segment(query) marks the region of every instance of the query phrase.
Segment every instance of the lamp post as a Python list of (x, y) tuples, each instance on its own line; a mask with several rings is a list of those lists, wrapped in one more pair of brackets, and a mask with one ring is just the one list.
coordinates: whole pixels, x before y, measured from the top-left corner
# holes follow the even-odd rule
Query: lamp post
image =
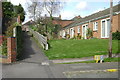
[(109, 47), (108, 54), (109, 52), (109, 57), (112, 57), (112, 23), (113, 11), (113, 0), (110, 0), (110, 28), (109, 41)]

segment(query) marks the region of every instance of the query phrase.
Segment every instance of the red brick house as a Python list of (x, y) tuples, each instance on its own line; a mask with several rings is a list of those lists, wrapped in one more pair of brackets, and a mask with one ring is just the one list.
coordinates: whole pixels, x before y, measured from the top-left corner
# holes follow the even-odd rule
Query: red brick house
[[(110, 23), (110, 8), (109, 8), (107, 9), (106, 9), (102, 11), (100, 11), (96, 13), (90, 15), (83, 18), (78, 19), (72, 23), (66, 26), (59, 32), (59, 36), (63, 38), (65, 38), (65, 35), (68, 34), (69, 34), (71, 39), (72, 38), (75, 36), (79, 36), (77, 35), (80, 34), (82, 38), (83, 37), (85, 40), (87, 37), (86, 38), (87, 30), (89, 28), (91, 29), (93, 33), (93, 37), (101, 39), (102, 38), (109, 38), (109, 31), (110, 27), (109, 29)], [(113, 19), (112, 32), (120, 31), (120, 4), (119, 4), (113, 7)]]

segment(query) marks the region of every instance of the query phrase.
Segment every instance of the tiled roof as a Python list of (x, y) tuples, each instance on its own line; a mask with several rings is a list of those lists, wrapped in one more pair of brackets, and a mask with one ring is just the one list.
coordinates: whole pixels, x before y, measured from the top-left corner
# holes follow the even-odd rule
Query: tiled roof
[[(102, 17), (105, 16), (103, 17), (108, 17), (110, 13), (110, 8), (108, 8), (102, 11), (100, 11), (96, 13), (90, 15), (83, 18), (81, 18), (70, 24), (64, 27), (65, 28), (72, 27), (78, 24), (81, 24), (93, 19)], [(118, 12), (120, 11), (120, 4), (119, 4), (113, 7), (113, 13)]]

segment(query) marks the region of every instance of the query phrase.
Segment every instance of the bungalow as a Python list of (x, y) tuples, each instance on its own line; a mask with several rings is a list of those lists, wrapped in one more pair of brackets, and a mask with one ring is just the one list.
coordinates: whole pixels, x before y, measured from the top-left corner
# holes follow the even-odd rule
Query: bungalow
[[(102, 11), (100, 11), (96, 13), (90, 15), (83, 18), (78, 19), (76, 20), (72, 23), (62, 28), (62, 30), (60, 30), (59, 35), (60, 37), (65, 38), (66, 35), (69, 35), (71, 39), (72, 38), (75, 36), (76, 36), (80, 35), (82, 38), (87, 39), (87, 36), (86, 36), (88, 28), (92, 31), (92, 33), (93, 37), (101, 39), (102, 38), (109, 38), (110, 22), (110, 8), (109, 8), (107, 9), (106, 9)], [(119, 4), (113, 7), (113, 15), (112, 28), (112, 32), (120, 31), (120, 19), (119, 21), (120, 17), (120, 4)]]

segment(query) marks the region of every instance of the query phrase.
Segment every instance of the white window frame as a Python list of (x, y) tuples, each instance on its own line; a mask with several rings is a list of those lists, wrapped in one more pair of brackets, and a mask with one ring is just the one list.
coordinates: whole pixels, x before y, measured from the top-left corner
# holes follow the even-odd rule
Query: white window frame
[[(107, 24), (108, 26), (107, 21), (108, 20), (111, 18), (107, 18), (102, 20), (101, 21), (101, 38), (109, 38), (108, 29)], [(105, 21), (105, 36), (102, 36), (102, 22)], [(107, 36), (107, 34), (108, 34), (108, 35)]]
[(97, 31), (98, 29), (98, 22), (93, 22), (93, 31)]
[(77, 29), (77, 33), (80, 33), (80, 26), (78, 26)]

